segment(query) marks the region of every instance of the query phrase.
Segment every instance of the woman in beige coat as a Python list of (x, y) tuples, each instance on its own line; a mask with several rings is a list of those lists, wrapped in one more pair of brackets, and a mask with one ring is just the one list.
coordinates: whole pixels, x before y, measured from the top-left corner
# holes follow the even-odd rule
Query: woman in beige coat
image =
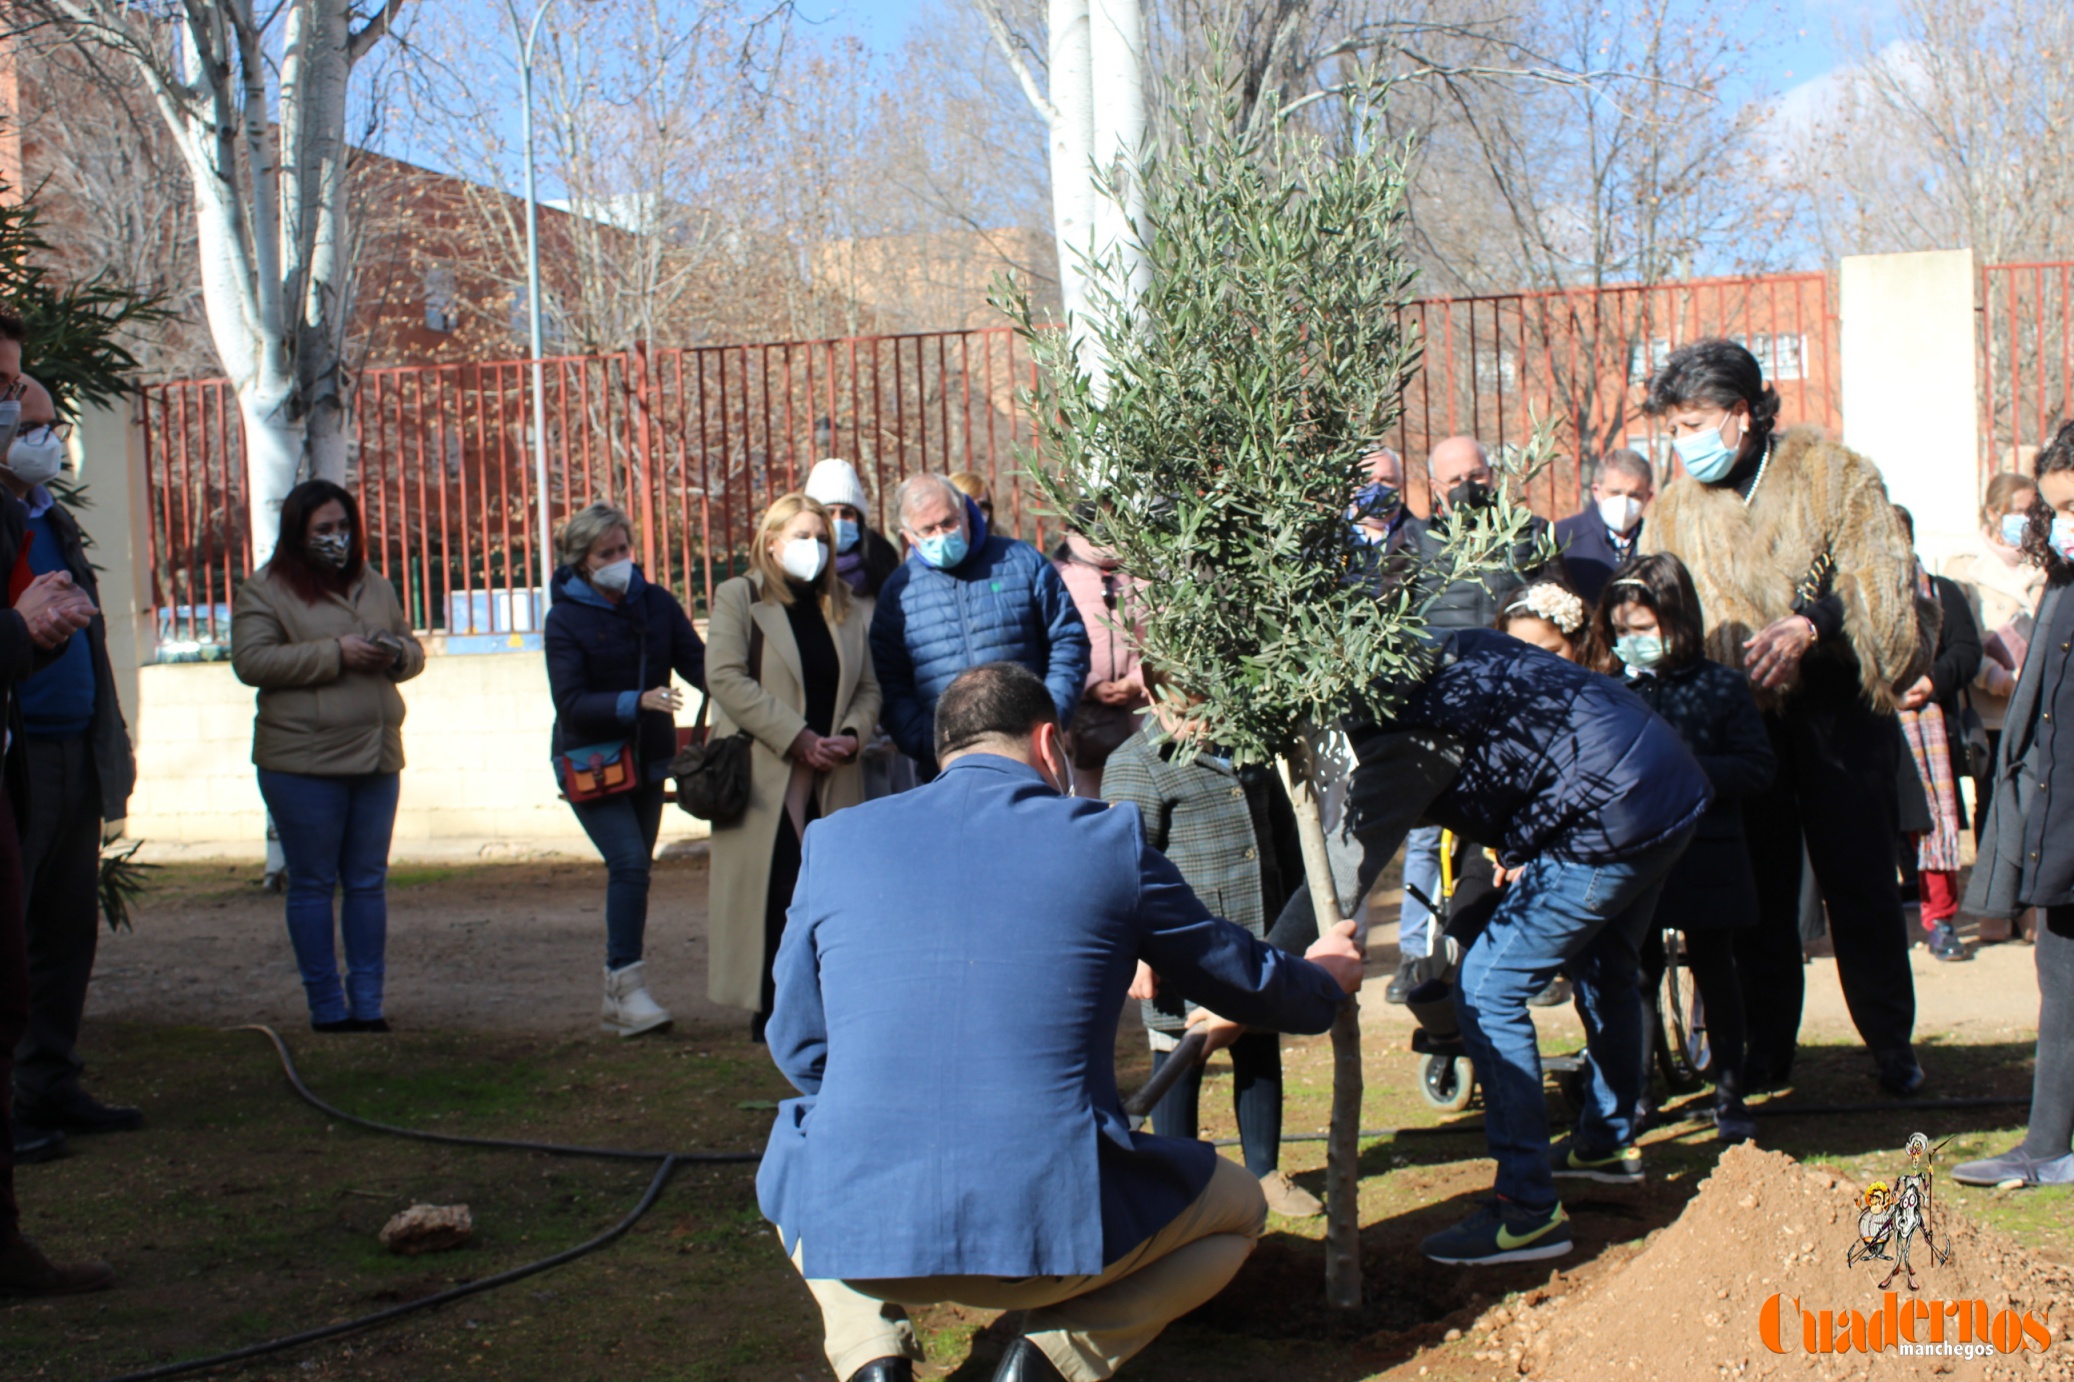
[(833, 569), (828, 511), (801, 493), (776, 499), (760, 524), (748, 575), (727, 581), (713, 595), (705, 669), (715, 740), (745, 729), (752, 736), (750, 800), (739, 819), (713, 828), (711, 848), (709, 995), (714, 1002), (753, 1011), (751, 1033), (759, 1041), (772, 998), (771, 967), (799, 871), (801, 838), (810, 821), (864, 799), (858, 753), (879, 716), (880, 694), (867, 649), (867, 617)]
[[(236, 593), (233, 622), (233, 667), (239, 680), (258, 689), (253, 755), (261, 790), (287, 860), (286, 921), (316, 1031), (386, 1031), (383, 997), (387, 862), (403, 760), (401, 729), (406, 707), (396, 685), (422, 672), (425, 658), (390, 582), (366, 566), (360, 515), (352, 494), (329, 481), (307, 481), (283, 501), (276, 552)], [(343, 888), (340, 922), (348, 974), (342, 987), (333, 948), (333, 897)]]

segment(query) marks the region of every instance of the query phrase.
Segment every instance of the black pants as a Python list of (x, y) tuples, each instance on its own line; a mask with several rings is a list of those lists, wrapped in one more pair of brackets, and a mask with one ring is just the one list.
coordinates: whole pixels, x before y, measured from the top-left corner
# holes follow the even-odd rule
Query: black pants
[(16, 1099), (28, 1121), (34, 1122), (38, 1106), (62, 1105), (80, 1096), (77, 1047), (101, 924), (97, 896), (102, 813), (99, 781), (88, 735), (58, 740), (28, 738), (23, 746), (35, 808), (22, 835), (22, 869), (26, 884), (26, 926), (30, 993), (26, 1032), (13, 1052)]
[[(802, 843), (799, 832), (795, 832), (789, 812), (781, 808), (767, 890), (760, 1010), (751, 1018), (752, 1040), (762, 1042), (765, 1022), (773, 1007), (775, 995), (773, 968), (776, 954), (781, 942), (802, 862)], [(803, 816), (808, 825), (818, 818), (817, 794), (809, 794)]]
[(0, 787), (0, 1247), (12, 1242), (20, 1222), (13, 1177), (13, 1053), (26, 1025), (29, 999), (28, 959), (23, 920), (23, 895), (20, 844), (11, 797)]
[(2067, 1155), (2074, 1140), (2074, 905), (2042, 909), (2035, 938), (2035, 957), (2041, 1000), (2031, 1113), (2023, 1150), (2034, 1157), (2055, 1158)]
[[(1744, 994), (1736, 963), (1736, 937), (1742, 928), (1695, 928), (1684, 931), (1684, 961), (1691, 970), (1700, 996), (1718, 1104), (1733, 1104), (1742, 1098), (1746, 1039)], [(1646, 1044), (1662, 1039), (1661, 1000), (1666, 957), (1660, 925), (1651, 927), (1640, 952), (1641, 988), (1647, 1019), (1643, 1028)], [(1644, 1066), (1645, 1090), (1652, 1048), (1645, 1045)]]
[(1736, 953), (1747, 1018), (1746, 1075), (1751, 1086), (1781, 1082), (1791, 1073), (1804, 1001), (1803, 961), (1799, 923), (1803, 844), (1824, 903), (1847, 1007), (1864, 1043), (1883, 1064), (1909, 1057), (1915, 1008), (1907, 935), (1896, 872), (1898, 738), (1891, 723), (1854, 698), (1826, 697), (1818, 701), (1799, 700), (1765, 718), (1779, 767), (1772, 787), (1744, 805), (1744, 820), (1759, 897), (1758, 925), (1737, 931)]

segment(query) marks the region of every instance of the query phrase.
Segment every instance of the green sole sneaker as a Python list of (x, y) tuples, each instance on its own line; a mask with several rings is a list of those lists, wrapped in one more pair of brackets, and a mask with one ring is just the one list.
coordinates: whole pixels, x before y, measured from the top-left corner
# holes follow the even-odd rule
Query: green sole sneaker
[(1542, 1213), (1525, 1212), (1490, 1201), (1469, 1220), (1422, 1240), (1421, 1253), (1434, 1262), (1451, 1265), (1486, 1265), (1547, 1259), (1568, 1254), (1574, 1245), (1568, 1215), (1560, 1204)]
[(1548, 1157), (1552, 1174), (1559, 1178), (1587, 1179), (1610, 1184), (1630, 1185), (1641, 1184), (1645, 1178), (1640, 1150), (1632, 1143), (1602, 1157), (1585, 1157), (1577, 1151), (1571, 1138), (1566, 1136), (1550, 1146)]

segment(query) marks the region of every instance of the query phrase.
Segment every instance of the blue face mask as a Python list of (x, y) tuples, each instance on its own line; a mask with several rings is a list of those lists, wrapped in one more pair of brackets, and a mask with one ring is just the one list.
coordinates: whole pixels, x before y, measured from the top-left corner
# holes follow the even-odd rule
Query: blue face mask
[(2050, 543), (2066, 561), (2074, 561), (2074, 519), (2063, 514), (2054, 516), (2050, 531)]
[(917, 549), (928, 564), (944, 571), (953, 568), (962, 562), (969, 553), (969, 543), (962, 532), (954, 529), (950, 532), (921, 539), (917, 544)]
[(1737, 453), (1723, 441), (1719, 427), (1673, 439), (1674, 446), (1688, 474), (1702, 483), (1716, 483), (1725, 477), (1734, 467)]
[(1348, 517), (1352, 519), (1371, 518), (1390, 518), (1394, 516), (1399, 500), (1398, 492), (1394, 487), (1380, 483), (1370, 483), (1355, 490)]
[(1660, 664), (1664, 655), (1663, 641), (1659, 634), (1624, 634), (1615, 639), (1615, 654), (1627, 668), (1638, 671), (1651, 671)]
[(861, 536), (861, 528), (858, 522), (846, 519), (837, 519), (835, 523), (836, 549), (839, 553), (847, 553), (856, 546)]
[(1999, 522), (2002, 540), (2007, 544), (2014, 547), (2022, 547), (2029, 525), (2029, 519), (2027, 514), (2004, 514)]

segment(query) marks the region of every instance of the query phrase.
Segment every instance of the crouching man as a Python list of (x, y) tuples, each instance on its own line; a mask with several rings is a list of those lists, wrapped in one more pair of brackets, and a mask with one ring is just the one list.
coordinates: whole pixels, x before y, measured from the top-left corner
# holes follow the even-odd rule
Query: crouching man
[(1113, 1049), (1120, 1009), (1140, 958), (1184, 996), (1238, 1023), (1301, 1033), (1322, 1033), (1362, 975), (1349, 924), (1298, 959), (1209, 914), (1169, 861), (1146, 844), (1139, 812), (1063, 795), (1070, 773), (1053, 700), (1042, 681), (1017, 664), (989, 663), (962, 673), (941, 696), (934, 721), (941, 775), (924, 789), (868, 803), (812, 824), (775, 972), (776, 1000), (766, 1032), (773, 1058), (803, 1096), (783, 1104), (758, 1176), (759, 1200), (824, 1314), (827, 1359), (844, 1382), (907, 1382), (921, 1353), (902, 1306), (949, 1301), (1031, 1313), (995, 1375), (996, 1382), (1108, 1379), (1172, 1320), (1210, 1299), (1236, 1274), (1263, 1228), (1266, 1209), (1258, 1180), (1204, 1144), (1131, 1132), (1114, 1082)]

